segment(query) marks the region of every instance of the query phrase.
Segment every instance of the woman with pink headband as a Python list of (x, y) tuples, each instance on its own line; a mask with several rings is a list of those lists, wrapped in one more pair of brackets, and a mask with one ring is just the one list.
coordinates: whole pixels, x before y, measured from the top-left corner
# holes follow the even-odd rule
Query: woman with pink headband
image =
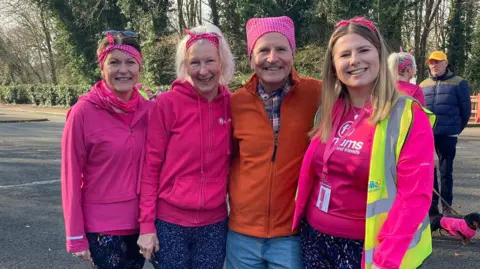
[(410, 53), (402, 52), (392, 53), (388, 58), (388, 63), (390, 71), (393, 77), (396, 82), (396, 87), (403, 93), (412, 97), (419, 102), (422, 106), (426, 105), (425, 97), (421, 88), (417, 85), (410, 83), (411, 79), (416, 75), (417, 70), (414, 57)]
[(222, 269), (225, 257), (227, 228), (227, 177), (229, 169), (231, 150), (231, 140), (230, 93), (227, 87), (234, 72), (234, 61), (228, 45), (218, 27), (209, 24), (188, 30), (178, 45), (176, 57), (177, 77), (170, 90), (158, 96), (151, 114), (147, 133), (146, 156), (141, 183), (140, 202), (140, 236), (138, 243), (145, 258), (151, 260), (156, 269)]
[(67, 251), (82, 259), (90, 261), (99, 269), (123, 268), (142, 269), (145, 261), (136, 243), (139, 235), (138, 210), (139, 198), (139, 177), (143, 160), (149, 109), (154, 104), (141, 97), (136, 86), (142, 64), (141, 50), (134, 32), (126, 31), (109, 31), (99, 45), (97, 52), (98, 61), (103, 79), (95, 83), (89, 92), (80, 97), (78, 101), (68, 112), (62, 139), (61, 183), (62, 187), (62, 202), (65, 222)]

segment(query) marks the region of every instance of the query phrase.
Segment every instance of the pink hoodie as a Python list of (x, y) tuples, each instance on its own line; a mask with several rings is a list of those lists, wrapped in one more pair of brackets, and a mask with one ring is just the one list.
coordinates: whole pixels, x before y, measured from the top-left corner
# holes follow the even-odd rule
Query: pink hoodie
[(446, 217), (442, 217), (440, 221), (441, 227), (449, 232), (449, 234), (453, 235), (454, 236), (460, 237), (461, 236), (457, 233), (459, 232), (461, 233), (468, 239), (474, 238), (476, 234), (476, 230), (471, 229), (468, 225), (464, 219), (450, 218)]
[(426, 102), (424, 94), (421, 87), (417, 85), (404, 81), (398, 80), (396, 84), (398, 90), (399, 90), (405, 94), (412, 97), (419, 102), (422, 106), (426, 106)]
[(219, 95), (210, 102), (205, 98), (199, 95), (189, 82), (184, 82), (177, 80), (172, 83), (172, 89), (158, 96), (150, 115), (150, 122), (147, 136), (146, 157), (141, 184), (140, 217), (140, 233), (156, 233), (154, 222), (156, 218), (171, 223), (188, 227), (197, 227), (219, 222), (227, 217), (226, 191), (231, 149), (231, 121), (229, 105), (230, 99), (230, 93), (226, 87), (220, 87)]
[(89, 232), (100, 232), (130, 230), (140, 228), (137, 220), (138, 212), (139, 174), (140, 174), (148, 120), (148, 110), (154, 104), (141, 98), (137, 109), (134, 113), (133, 119), (129, 126), (110, 106), (106, 108), (95, 92), (91, 91), (85, 95), (80, 97), (79, 101), (68, 111), (62, 139), (62, 156), (61, 175), (62, 201), (65, 223), (67, 252), (77, 252), (85, 250), (89, 247), (85, 234)]
[[(417, 105), (414, 110), (413, 121), (409, 135), (401, 152), (397, 166), (397, 195), (389, 215), (378, 236), (380, 243), (374, 254), (374, 264), (383, 269), (394, 269), (398, 268), (419, 225), (427, 215), (431, 200), (433, 184), (433, 154), (434, 150), (433, 133), (427, 116)], [(301, 168), (298, 186), (298, 193), (292, 229), (296, 228), (307, 212), (314, 217), (308, 218), (309, 224), (314, 227), (322, 227), (329, 230), (332, 235), (349, 234), (356, 236), (359, 232), (364, 234), (364, 230), (358, 231), (344, 231), (345, 227), (364, 229), (364, 225), (355, 225), (351, 227), (346, 222), (350, 217), (354, 223), (358, 223), (358, 216), (353, 216), (354, 210), (350, 215), (346, 211), (359, 209), (356, 203), (362, 203), (366, 205), (367, 193), (363, 196), (358, 195), (352, 196), (356, 190), (348, 191), (347, 187), (356, 188), (352, 178), (357, 182), (364, 182), (368, 185), (368, 172), (358, 171), (359, 163), (353, 164), (361, 160), (369, 160), (370, 153), (358, 150), (360, 156), (347, 160), (343, 160), (345, 152), (340, 145), (329, 160), (329, 177), (333, 185), (331, 202), (338, 204), (337, 209), (324, 213), (319, 210), (311, 196), (316, 196), (319, 188), (319, 178), (313, 166), (314, 158), (317, 150), (324, 150), (325, 144), (320, 142), (320, 138), (314, 138), (306, 152)], [(373, 132), (361, 125), (367, 122), (365, 118), (353, 131), (364, 132), (372, 138), (363, 138), (367, 141), (373, 139)], [(335, 176), (335, 171), (344, 171), (343, 174), (349, 174), (352, 176)], [(372, 147), (372, 143), (362, 141), (362, 147)], [(346, 144), (360, 146), (358, 142), (353, 143), (346, 140)], [(316, 220), (323, 222), (317, 223), (309, 223)], [(354, 178), (360, 174), (363, 178)], [(356, 137), (362, 137), (359, 133)], [(339, 185), (339, 189), (334, 188)]]

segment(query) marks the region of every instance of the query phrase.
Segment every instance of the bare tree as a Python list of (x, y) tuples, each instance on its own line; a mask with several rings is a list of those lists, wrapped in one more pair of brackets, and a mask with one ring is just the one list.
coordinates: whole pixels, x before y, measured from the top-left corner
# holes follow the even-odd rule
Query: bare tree
[[(9, 45), (8, 48), (10, 55), (16, 55), (16, 61), (22, 61), (21, 64), (13, 64), (16, 66), (21, 66), (32, 75), (38, 78), (38, 83), (51, 83), (58, 84), (55, 63), (55, 56), (52, 46), (51, 21), (46, 11), (35, 3), (28, 0), (16, 0), (14, 1), (5, 1), (1, 2), (1, 11), (10, 19), (7, 27), (3, 27), (5, 32), (4, 38)], [(32, 83), (36, 81), (29, 75), (30, 81), (25, 81), (25, 83)], [(8, 56), (11, 60), (13, 56)]]
[(448, 35), (446, 27), (447, 21), (449, 17), (450, 9), (450, 0), (441, 0), (441, 2), (437, 13), (434, 18), (433, 27), (434, 25), (433, 34), (431, 37), (431, 46), (438, 49), (442, 48), (442, 49), (446, 47)]
[[(416, 6), (414, 9), (415, 31), (414, 39), (415, 49), (415, 57), (417, 63), (421, 63), (425, 62), (427, 51), (427, 43), (430, 31), (433, 29), (432, 24), (434, 20), (435, 16), (439, 9), (442, 0), (421, 0), (423, 1), (418, 1)], [(418, 73), (417, 71), (418, 80), (421, 81), (426, 77), (424, 64), (418, 64)]]

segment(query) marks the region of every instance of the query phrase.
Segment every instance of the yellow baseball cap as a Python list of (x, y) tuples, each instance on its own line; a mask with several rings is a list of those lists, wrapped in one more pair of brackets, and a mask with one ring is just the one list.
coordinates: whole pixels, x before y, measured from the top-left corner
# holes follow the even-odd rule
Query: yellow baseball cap
[(442, 51), (435, 51), (433, 52), (432, 52), (426, 61), (428, 63), (430, 60), (445, 61), (447, 60), (447, 55)]

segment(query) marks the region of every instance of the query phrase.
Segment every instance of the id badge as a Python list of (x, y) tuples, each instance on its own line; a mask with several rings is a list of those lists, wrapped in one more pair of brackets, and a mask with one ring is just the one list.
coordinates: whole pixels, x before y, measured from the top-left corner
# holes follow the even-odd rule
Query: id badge
[(320, 187), (316, 204), (317, 208), (326, 213), (328, 213), (329, 204), (331, 196), (331, 187), (327, 185), (322, 183), (320, 186)]

